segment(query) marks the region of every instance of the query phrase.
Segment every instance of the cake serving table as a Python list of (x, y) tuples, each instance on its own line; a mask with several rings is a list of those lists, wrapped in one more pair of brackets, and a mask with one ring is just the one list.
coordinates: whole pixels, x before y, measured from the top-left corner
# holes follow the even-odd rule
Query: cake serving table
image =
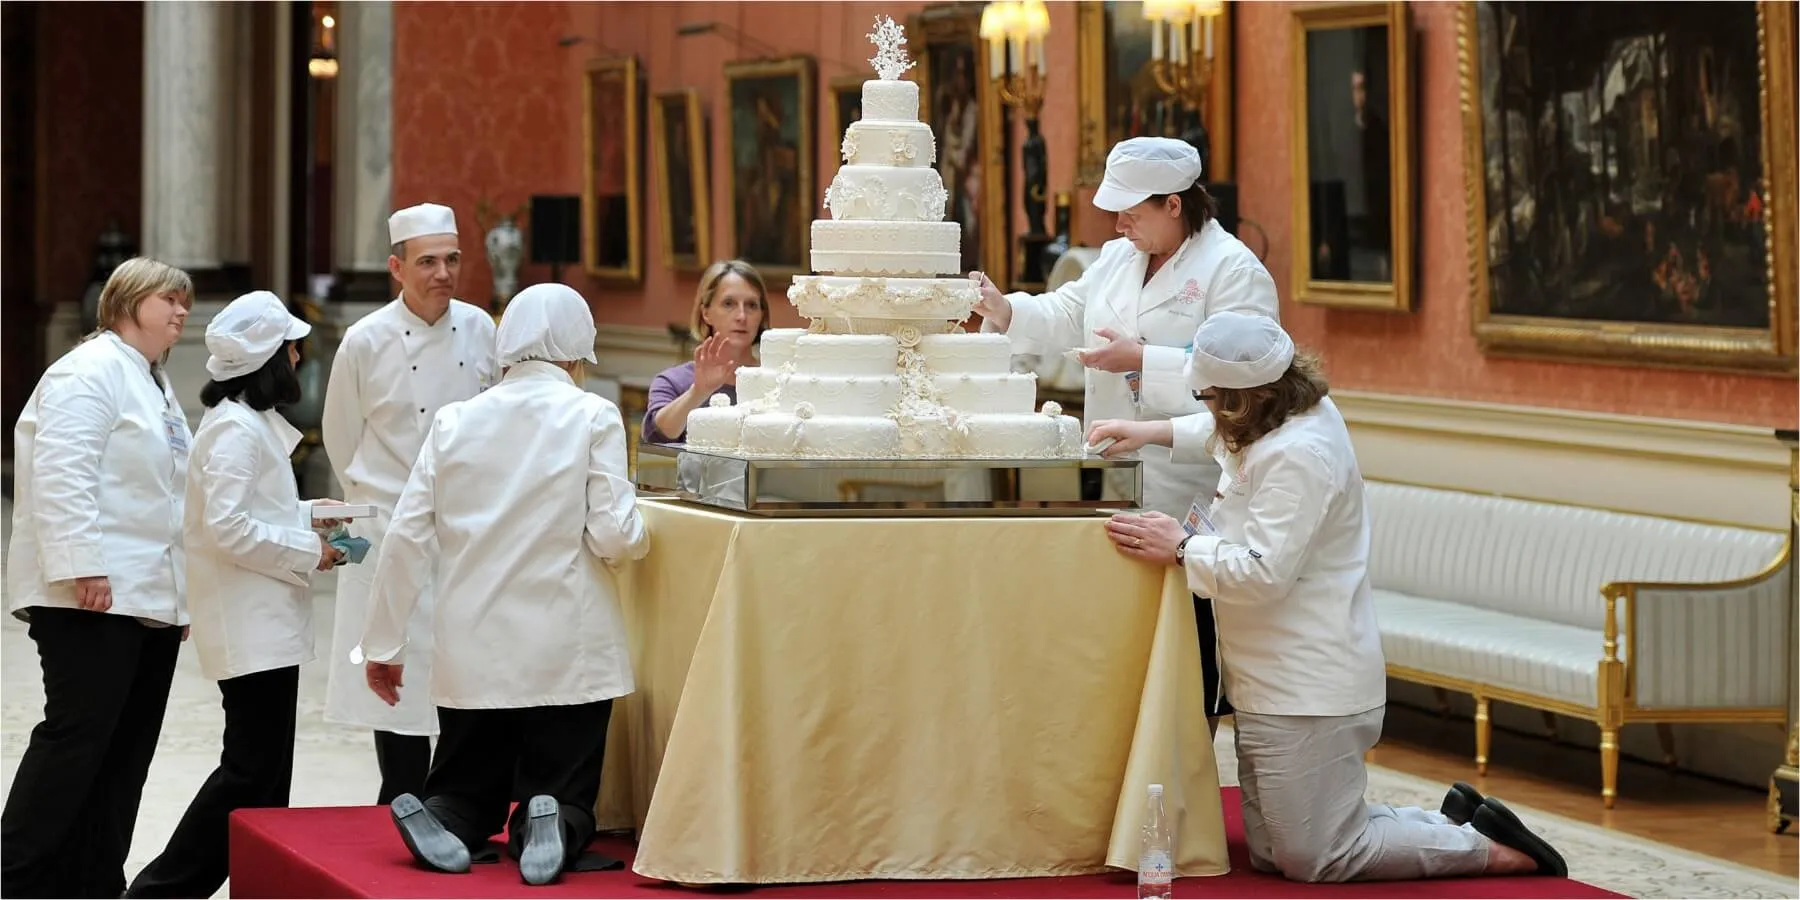
[(769, 884), (881, 878), (994, 878), (1076, 874), (1136, 866), (1147, 784), (1162, 782), (1178, 838), (1176, 865), (1180, 875), (1217, 875), (1228, 869), (1216, 765), (1206, 721), (1193, 600), (1179, 571), (1128, 560), (1105, 537), (1103, 517), (1082, 510), (1056, 517), (812, 518), (748, 515), (670, 498), (641, 501), (651, 540), (647, 557), (621, 567), (619, 584), (637, 690), (615, 702), (597, 811), (600, 828), (635, 830), (639, 875), (688, 884)]
[(848, 459), (754, 457), (724, 452), (691, 450), (682, 445), (642, 444), (639, 456), (674, 457), (676, 466), (639, 467), (637, 485), (645, 494), (673, 496), (707, 506), (764, 517), (956, 517), (1069, 516), (1096, 511), (1110, 513), (1139, 509), (1143, 500), (1140, 459), (1066, 458), (1019, 459), (944, 458)]

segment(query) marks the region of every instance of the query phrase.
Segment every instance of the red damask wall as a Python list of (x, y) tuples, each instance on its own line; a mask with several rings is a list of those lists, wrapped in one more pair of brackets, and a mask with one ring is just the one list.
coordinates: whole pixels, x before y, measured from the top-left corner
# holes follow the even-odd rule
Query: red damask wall
[(43, 106), (39, 191), (48, 214), (43, 217), (40, 250), (40, 304), (79, 302), (93, 271), (97, 239), (112, 220), (141, 244), (141, 220), (143, 6), (135, 1), (43, 5), (39, 98)]
[[(819, 122), (826, 116), (827, 84), (836, 76), (867, 71), (867, 26), (878, 13), (903, 18), (924, 4), (732, 2), (568, 4), (396, 3), (395, 108), (395, 204), (432, 200), (455, 206), (466, 234), (465, 295), (486, 296), (490, 282), (473, 216), (484, 197), (510, 209), (539, 192), (579, 193), (581, 186), (581, 72), (587, 59), (619, 53), (637, 54), (650, 93), (691, 86), (699, 90), (712, 126), (714, 246), (723, 249), (724, 221), (717, 210), (725, 156), (720, 119), (724, 61), (807, 52), (819, 59)], [(1330, 311), (1284, 304), (1284, 320), (1299, 340), (1324, 352), (1334, 384), (1346, 388), (1469, 400), (1792, 428), (1799, 415), (1795, 379), (1494, 358), (1480, 355), (1471, 336), (1453, 4), (1414, 3), (1412, 10), (1418, 32), (1420, 249), (1418, 310), (1408, 316)], [(1268, 265), (1285, 295), (1289, 268), (1290, 4), (1262, 2), (1237, 4), (1237, 158), (1243, 214), (1268, 234)], [(654, 192), (646, 189), (644, 284), (633, 288), (606, 287), (573, 270), (564, 278), (588, 296), (601, 323), (658, 326), (685, 319), (697, 279), (662, 267)], [(1073, 187), (1076, 121), (1074, 7), (1058, 2), (1050, 5), (1053, 91), (1042, 113), (1052, 192)], [(1110, 220), (1088, 206), (1091, 190), (1076, 191), (1077, 235), (1094, 245), (1112, 236)], [(816, 150), (819, 171), (829, 171), (836, 136), (825, 136)], [(678, 38), (678, 27), (707, 21), (721, 24), (712, 34)], [(773, 304), (777, 324), (797, 324), (791, 305), (776, 297)], [(547, 267), (525, 267), (523, 284), (548, 279)]]

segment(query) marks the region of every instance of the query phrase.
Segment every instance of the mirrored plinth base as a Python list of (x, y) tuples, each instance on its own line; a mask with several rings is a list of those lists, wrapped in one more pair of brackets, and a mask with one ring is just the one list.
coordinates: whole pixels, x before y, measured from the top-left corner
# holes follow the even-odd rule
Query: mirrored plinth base
[[(688, 450), (684, 446), (643, 444), (639, 446), (638, 488), (649, 495), (672, 496), (713, 507), (760, 516), (815, 517), (899, 517), (1063, 516), (1139, 509), (1143, 500), (1141, 460), (1088, 458), (1011, 460), (989, 459), (796, 459), (766, 458)], [(673, 457), (674, 465), (646, 465), (647, 457)]]

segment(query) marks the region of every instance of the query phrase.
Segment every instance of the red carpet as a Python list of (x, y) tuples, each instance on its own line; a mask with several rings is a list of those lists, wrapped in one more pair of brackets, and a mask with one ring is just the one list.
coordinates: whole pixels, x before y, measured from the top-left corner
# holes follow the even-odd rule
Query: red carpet
[[(748, 890), (692, 890), (639, 876), (628, 869), (599, 873), (571, 873), (555, 886), (524, 886), (512, 861), (476, 866), (466, 875), (445, 875), (416, 868), (383, 807), (330, 807), (281, 810), (245, 810), (232, 816), (229, 895), (234, 898), (453, 898), (654, 897), (670, 900), (746, 895), (756, 898), (817, 897), (998, 898), (1003, 897), (1126, 898), (1135, 896), (1135, 874), (1121, 871), (1089, 876), (977, 881), (873, 881), (755, 887)], [(1176, 880), (1174, 895), (1246, 898), (1575, 898), (1623, 896), (1570, 880), (1532, 877), (1467, 879), (1339, 885), (1302, 885), (1251, 870), (1245, 855), (1237, 789), (1226, 788), (1224, 802), (1233, 871), (1225, 876)], [(630, 861), (634, 847), (623, 839), (601, 839), (594, 849)]]

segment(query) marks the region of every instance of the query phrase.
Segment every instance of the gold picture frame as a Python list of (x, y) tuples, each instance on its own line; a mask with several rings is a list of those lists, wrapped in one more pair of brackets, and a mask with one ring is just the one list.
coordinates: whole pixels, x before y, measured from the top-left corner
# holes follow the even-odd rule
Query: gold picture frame
[(766, 280), (779, 281), (810, 272), (810, 228), (820, 201), (815, 188), (816, 61), (810, 56), (795, 56), (782, 59), (729, 62), (723, 68), (726, 85), (724, 127), (726, 153), (725, 197), (730, 255), (755, 265)]
[[(1762, 180), (1730, 178), (1731, 185), (1763, 204), (1754, 226), (1761, 228), (1762, 268), (1752, 263), (1738, 273), (1766, 268), (1767, 322), (1764, 326), (1760, 289), (1730, 312), (1750, 322), (1749, 326), (1659, 320), (1648, 314), (1632, 318), (1506, 312), (1507, 303), (1526, 294), (1495, 287), (1505, 261), (1494, 254), (1495, 230), (1514, 221), (1515, 212), (1491, 219), (1489, 193), (1497, 176), (1503, 188), (1517, 162), (1494, 166), (1487, 149), (1494, 140), (1511, 147), (1505, 118), (1489, 108), (1488, 76), (1498, 80), (1505, 70), (1492, 64), (1503, 50), (1482, 21), (1495, 12), (1468, 1), (1458, 7), (1458, 41), (1473, 331), (1482, 352), (1498, 355), (1751, 372), (1795, 372), (1796, 259), (1795, 6), (1789, 2), (1756, 2), (1754, 36), (1746, 20), (1743, 38), (1755, 40), (1755, 64), (1735, 63), (1745, 77), (1754, 68), (1754, 87), (1725, 72), (1731, 55), (1708, 48), (1712, 84), (1737, 84), (1738, 95), (1727, 99), (1759, 114)], [(1650, 213), (1628, 208), (1595, 224), (1613, 226), (1607, 240), (1642, 234), (1643, 266), (1619, 265), (1613, 278), (1601, 280), (1639, 310), (1692, 304), (1693, 271), (1706, 279), (1730, 277), (1724, 270), (1699, 264), (1706, 247), (1696, 240), (1683, 261), (1679, 228), (1656, 230), (1661, 202)], [(1652, 105), (1641, 116), (1656, 112), (1656, 137), (1638, 139), (1656, 161), (1671, 159), (1661, 152), (1665, 128), (1672, 135), (1682, 126), (1666, 122)], [(1691, 8), (1689, 14), (1711, 17), (1744, 14), (1723, 4)], [(1759, 246), (1753, 231), (1733, 233), (1740, 245)], [(1627, 279), (1646, 282), (1651, 290), (1618, 289)], [(1656, 262), (1673, 258), (1679, 265), (1671, 269)], [(1658, 252), (1657, 240), (1675, 252)], [(1514, 53), (1525, 37), (1505, 48)], [(1609, 152), (1616, 158), (1629, 151), (1619, 148)], [(1612, 176), (1615, 159), (1602, 168)], [(1490, 115), (1503, 127), (1489, 128)]]
[[(822, 131), (825, 141), (840, 141), (849, 124), (860, 119), (863, 84), (873, 76), (855, 75), (844, 75), (831, 79), (828, 86), (827, 125)], [(835, 146), (829, 157), (832, 161), (830, 173), (822, 173), (822, 179), (835, 176), (837, 170), (842, 164), (842, 154)]]
[(643, 266), (641, 147), (643, 89), (639, 65), (634, 55), (594, 59), (586, 65), (583, 82), (584, 184), (582, 206), (582, 256), (585, 270), (594, 277), (607, 281), (635, 284), (642, 280)]
[[(946, 174), (945, 185), (950, 197), (945, 221), (962, 221), (964, 214), (972, 218), (973, 239), (965, 239), (964, 266), (981, 270), (998, 285), (1011, 284), (1011, 231), (1007, 117), (1004, 104), (988, 75), (988, 43), (979, 37), (982, 3), (954, 3), (929, 7), (912, 17), (906, 29), (910, 44), (919, 48), (911, 54), (916, 63), (912, 71), (920, 87), (920, 120), (930, 125), (938, 143), (937, 170)], [(978, 179), (977, 199), (965, 210), (958, 207), (970, 192), (955, 182), (962, 181), (955, 146), (960, 141), (949, 138), (949, 129), (934, 115), (934, 106), (946, 105), (951, 99), (975, 106), (975, 164), (966, 171)], [(934, 71), (949, 66), (966, 67), (966, 93), (950, 95), (961, 78), (956, 72)]]
[(1415, 77), (1411, 23), (1406, 1), (1305, 6), (1292, 12), (1293, 121), (1291, 150), (1292, 180), (1292, 282), (1297, 303), (1373, 311), (1410, 312), (1414, 308), (1415, 254), (1415, 137), (1412, 119)]
[[(1160, 135), (1180, 138), (1180, 119), (1159, 130), (1147, 121), (1133, 129), (1126, 124), (1139, 118), (1127, 113), (1158, 88), (1147, 63), (1151, 56), (1151, 39), (1142, 15), (1142, 3), (1132, 0), (1075, 3), (1077, 28), (1078, 186), (1096, 187), (1102, 179), (1107, 155), (1116, 143), (1132, 136)], [(1210, 156), (1206, 182), (1230, 182), (1234, 176), (1234, 3), (1227, 0), (1213, 22), (1215, 50), (1204, 110), (1180, 106), (1177, 116), (1199, 115), (1209, 134)]]
[(709, 146), (706, 123), (698, 91), (690, 87), (654, 95), (649, 109), (653, 167), (660, 217), (659, 227), (665, 265), (672, 270), (683, 272), (700, 271), (712, 261), (709, 185)]

